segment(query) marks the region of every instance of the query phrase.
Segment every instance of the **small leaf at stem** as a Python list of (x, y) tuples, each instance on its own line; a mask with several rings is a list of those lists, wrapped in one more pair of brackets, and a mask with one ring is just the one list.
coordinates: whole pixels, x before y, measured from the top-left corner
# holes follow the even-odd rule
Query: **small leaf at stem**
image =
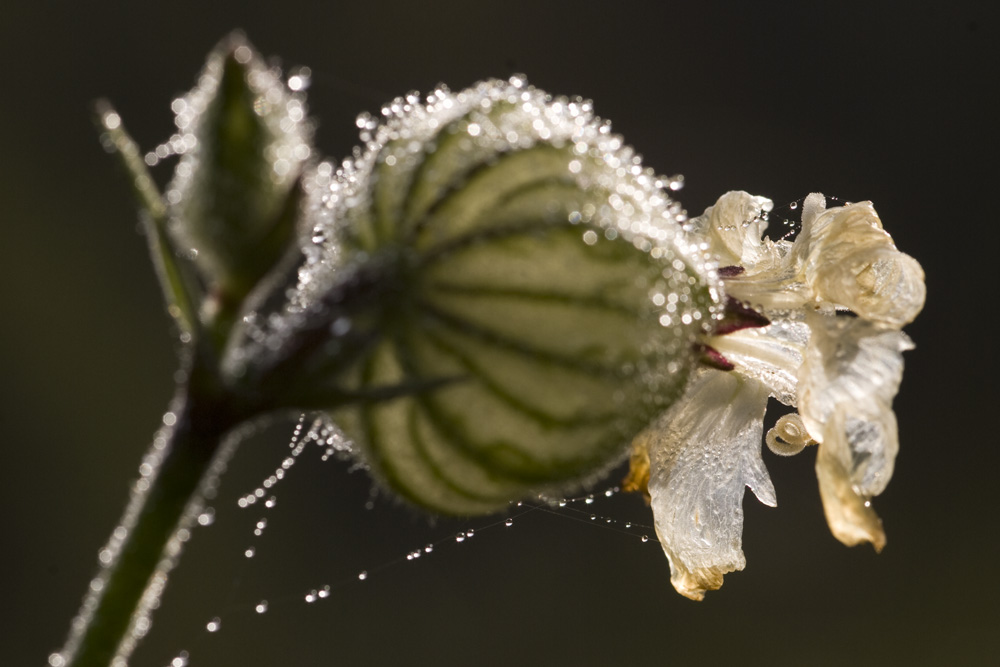
[(182, 334), (193, 335), (198, 325), (195, 304), (200, 301), (194, 288), (195, 282), (182, 262), (171, 237), (167, 232), (167, 207), (134, 141), (126, 131), (120, 116), (106, 100), (100, 100), (95, 105), (97, 121), (102, 131), (102, 141), (108, 150), (118, 155), (124, 168), (129, 175), (134, 195), (139, 206), (152, 260), (161, 286), (168, 311), (175, 321)]

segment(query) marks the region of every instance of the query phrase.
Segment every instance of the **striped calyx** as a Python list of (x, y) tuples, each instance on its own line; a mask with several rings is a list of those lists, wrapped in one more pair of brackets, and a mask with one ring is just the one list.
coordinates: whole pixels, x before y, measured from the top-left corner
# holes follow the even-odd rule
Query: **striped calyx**
[(440, 87), (423, 100), (412, 94), (383, 108), (383, 122), (360, 116), (364, 148), (338, 169), (322, 164), (307, 184), (313, 224), (302, 244), (308, 260), (300, 273), (294, 310), (304, 313), (328, 307), (331, 295), (364, 266), (384, 266), (380, 287), (359, 317), (336, 298), (339, 316), (331, 328), (363, 341), (348, 364), (337, 364), (337, 383), (350, 395), (371, 396), (392, 386), (405, 388), (391, 399), (358, 401), (332, 411), (333, 420), (353, 439), (379, 481), (412, 503), (441, 513), (466, 515), (494, 511), (532, 493), (567, 493), (622, 459), (631, 438), (681, 395), (693, 359), (692, 338), (708, 324), (719, 298), (714, 275), (697, 249), (688, 246), (679, 223), (685, 216), (657, 178), (610, 128), (592, 115), (589, 102), (552, 97), (518, 79), (485, 82), (457, 94)]

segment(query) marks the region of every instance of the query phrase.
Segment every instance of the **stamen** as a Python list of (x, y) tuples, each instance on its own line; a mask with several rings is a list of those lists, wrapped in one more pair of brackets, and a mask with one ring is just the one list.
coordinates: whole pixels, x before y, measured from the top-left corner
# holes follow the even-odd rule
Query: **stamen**
[(735, 368), (734, 364), (727, 359), (717, 350), (712, 347), (702, 343), (697, 343), (694, 347), (696, 354), (699, 354), (699, 361), (706, 366), (717, 370), (726, 371), (730, 371)]
[(736, 265), (721, 267), (718, 270), (719, 276), (723, 278), (728, 278), (737, 276), (741, 274), (745, 271), (744, 267)]
[(722, 318), (717, 323), (712, 335), (726, 335), (742, 329), (764, 327), (772, 324), (768, 318), (741, 302), (731, 297), (727, 297)]

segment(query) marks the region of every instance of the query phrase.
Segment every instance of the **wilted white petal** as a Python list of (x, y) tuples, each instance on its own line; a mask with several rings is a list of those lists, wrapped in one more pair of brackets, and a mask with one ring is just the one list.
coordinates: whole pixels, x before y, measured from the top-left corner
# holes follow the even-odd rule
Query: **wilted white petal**
[[(813, 316), (808, 319), (812, 334), (800, 375), (799, 410), (811, 435), (829, 448), (845, 432), (844, 438), (849, 449), (840, 453), (841, 462), (850, 472), (852, 482), (863, 495), (876, 495), (884, 489), (891, 475), (898, 444), (891, 404), (898, 390), (903, 370), (902, 352), (914, 348), (910, 339), (900, 331), (884, 329), (858, 318)], [(834, 415), (839, 408), (843, 413), (842, 423), (835, 425)]]
[(821, 196), (815, 193), (807, 197), (803, 220), (803, 231), (796, 243), (798, 255), (804, 260), (805, 280), (820, 299), (848, 308), (863, 318), (900, 328), (914, 319), (923, 307), (926, 294), (923, 269), (915, 259), (898, 251), (870, 202), (863, 202), (821, 211)]
[(884, 329), (858, 318), (811, 315), (808, 320), (812, 334), (800, 375), (799, 409), (810, 435), (821, 443), (817, 467), (826, 514), (835, 535), (849, 545), (866, 538), (877, 546), (885, 538), (874, 528), (877, 518), (867, 505), (867, 499), (882, 492), (890, 480), (898, 447), (898, 434), (891, 404), (898, 390), (903, 370), (902, 352), (913, 347), (909, 338), (900, 331)]
[(735, 366), (735, 370), (742, 375), (764, 384), (772, 396), (786, 405), (794, 406), (796, 400), (798, 371), (803, 359), (803, 355), (809, 336), (809, 327), (802, 321), (778, 320), (766, 327), (748, 328), (736, 331), (723, 336), (716, 336), (709, 339), (708, 344), (720, 353)]
[(667, 412), (645, 435), (649, 451), (651, 472), (649, 487), (657, 534), (670, 562), (672, 583), (679, 593), (700, 601), (706, 591), (721, 587), (724, 573), (744, 569), (745, 560), (741, 547), (744, 487), (748, 485), (762, 503), (776, 505), (773, 486), (761, 458), (762, 420), (768, 397), (768, 389), (758, 382), (741, 378), (737, 374), (706, 370), (691, 383), (683, 399)]
[(763, 232), (767, 225), (764, 213), (772, 209), (772, 201), (762, 196), (755, 196), (743, 191), (731, 191), (721, 197), (700, 216), (691, 220), (692, 229), (707, 239), (712, 254), (717, 257), (721, 266), (739, 265), (749, 270), (760, 262), (767, 250), (761, 240)]
[[(832, 534), (840, 541), (849, 547), (868, 541), (880, 552), (887, 542), (881, 521), (864, 496), (858, 494), (851, 481), (848, 468), (844, 466), (841, 455), (843, 446), (831, 447), (825, 443), (820, 445), (816, 461), (816, 471), (825, 514)], [(832, 430), (844, 432), (843, 411), (839, 409), (831, 422)]]

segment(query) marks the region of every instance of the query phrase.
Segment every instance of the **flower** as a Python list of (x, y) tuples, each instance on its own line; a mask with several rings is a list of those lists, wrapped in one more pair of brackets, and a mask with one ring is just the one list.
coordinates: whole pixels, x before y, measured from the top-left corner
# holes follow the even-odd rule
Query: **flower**
[[(818, 444), (816, 467), (825, 514), (833, 535), (847, 546), (869, 541), (878, 551), (885, 545), (885, 534), (869, 500), (887, 487), (898, 448), (897, 427), (891, 404), (902, 378), (902, 352), (914, 346), (900, 328), (914, 319), (924, 305), (924, 273), (916, 260), (897, 250), (869, 201), (827, 209), (823, 194), (811, 194), (803, 201), (802, 230), (793, 242), (762, 237), (772, 205), (767, 198), (731, 191), (688, 226), (718, 260), (727, 308), (701, 343), (706, 365), (691, 379), (684, 396), (635, 440), (633, 461), (648, 461), (648, 488), (658, 536), (670, 562), (672, 583), (681, 594), (696, 600), (722, 585), (724, 574), (746, 566), (741, 547), (743, 486), (748, 486), (763, 504), (776, 505), (775, 492), (761, 457), (762, 422), (769, 396), (799, 411), (781, 418), (765, 439), (774, 453), (791, 456), (811, 444)], [(633, 466), (633, 478), (643, 474)]]

